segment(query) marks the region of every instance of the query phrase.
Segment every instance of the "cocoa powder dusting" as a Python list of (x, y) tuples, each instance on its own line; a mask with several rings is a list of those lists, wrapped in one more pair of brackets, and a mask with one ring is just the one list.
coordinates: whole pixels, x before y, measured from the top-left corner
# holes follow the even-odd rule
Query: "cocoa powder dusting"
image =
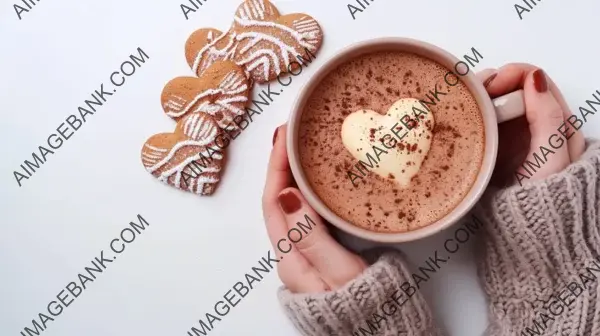
[[(344, 219), (365, 229), (377, 232), (405, 232), (428, 225), (455, 207), (455, 200), (462, 200), (469, 187), (463, 187), (477, 176), (473, 173), (482, 160), (476, 156), (483, 151), (481, 143), (481, 113), (477, 110), (476, 102), (467, 89), (460, 85), (449, 87), (443, 85), (443, 79), (448, 70), (427, 59), (402, 53), (376, 52), (355, 58), (341, 65), (329, 73), (312, 93), (303, 111), (299, 128), (299, 158), (303, 169), (315, 192), (332, 211)], [(382, 115), (388, 115), (388, 109), (397, 99), (408, 98), (426, 99), (425, 95), (439, 79), (443, 78), (436, 88), (446, 94), (440, 95), (437, 105), (429, 106), (419, 115), (409, 114), (401, 120), (395, 120), (396, 126), (367, 127), (359, 138), (369, 144), (352, 153), (343, 145), (340, 135), (341, 127), (347, 115), (359, 110), (372, 110)], [(380, 176), (366, 167), (359, 169), (357, 158), (369, 153), (374, 156), (372, 146), (375, 142), (398, 146), (391, 151), (410, 155), (416, 153), (427, 157), (421, 164), (418, 173), (411, 177), (408, 187), (399, 188), (394, 180), (417, 168), (415, 158), (407, 158), (398, 177), (395, 172)], [(397, 139), (408, 132), (414, 132), (414, 136), (421, 141), (427, 138), (430, 145), (429, 152), (418, 143), (408, 142)], [(428, 113), (434, 113), (435, 121), (424, 121)], [(347, 171), (352, 171), (355, 177), (352, 184)], [(382, 163), (375, 162), (372, 167), (377, 167)], [(362, 115), (368, 121), (371, 116)], [(444, 191), (448, 191), (446, 197), (442, 196)], [(455, 182), (458, 175), (461, 183)]]

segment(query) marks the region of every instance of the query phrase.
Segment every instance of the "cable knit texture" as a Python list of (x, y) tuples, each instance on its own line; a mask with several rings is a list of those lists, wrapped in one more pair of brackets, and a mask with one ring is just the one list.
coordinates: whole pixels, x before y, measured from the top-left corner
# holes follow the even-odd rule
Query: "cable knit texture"
[[(490, 324), (486, 331), (486, 336), (599, 336), (600, 330), (600, 142), (587, 139), (585, 155), (562, 172), (540, 181), (533, 181), (498, 191), (488, 191), (475, 210), (484, 223), (484, 236), (479, 240), (478, 271), (490, 303), (489, 316)], [(379, 335), (386, 336), (429, 336), (442, 334), (434, 325), (427, 305), (418, 291), (408, 298), (401, 285), (410, 278), (410, 273), (399, 253), (385, 253), (358, 278), (338, 290), (319, 294), (293, 294), (285, 289), (280, 289), (279, 298), (287, 314), (304, 336), (318, 336)], [(388, 315), (381, 308), (392, 309), (384, 303), (394, 297), (400, 302), (409, 299), (394, 313)], [(374, 325), (377, 314), (386, 319)], [(378, 328), (369, 330), (369, 322)]]
[(418, 291), (413, 292), (407, 291), (411, 298), (402, 290), (401, 285), (410, 279), (410, 272), (399, 252), (390, 251), (381, 254), (377, 261), (355, 279), (341, 288), (330, 292), (315, 294), (294, 294), (283, 287), (279, 292), (279, 299), (286, 313), (303, 335), (308, 336), (348, 336), (353, 335), (410, 336), (435, 336), (442, 335), (434, 326), (430, 312), (425, 301)]
[(587, 140), (587, 149), (582, 158), (560, 173), (539, 181), (533, 181), (485, 195), (476, 210), (485, 222), (485, 238), (480, 240), (482, 251), (478, 266), (484, 289), (490, 300), (490, 323), (486, 335), (500, 336), (529, 335), (590, 336), (600, 335), (600, 302), (599, 298), (600, 268), (600, 227), (598, 218), (600, 206), (600, 142)]

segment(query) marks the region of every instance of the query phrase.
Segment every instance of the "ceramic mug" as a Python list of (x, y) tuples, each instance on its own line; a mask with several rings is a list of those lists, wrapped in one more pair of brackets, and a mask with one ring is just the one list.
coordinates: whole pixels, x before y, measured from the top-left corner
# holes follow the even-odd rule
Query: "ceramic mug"
[[(300, 92), (289, 117), (286, 143), (291, 170), (299, 188), (309, 203), (324, 219), (338, 228), (352, 235), (375, 242), (394, 243), (417, 240), (434, 234), (449, 227), (467, 214), (482, 195), (490, 180), (496, 160), (498, 145), (498, 123), (524, 115), (525, 110), (523, 92), (520, 90), (492, 100), (481, 82), (472, 71), (460, 76), (467, 71), (454, 68), (461, 61), (444, 50), (428, 43), (406, 38), (377, 38), (354, 44), (342, 50), (326, 62), (310, 79)], [(398, 233), (387, 233), (370, 231), (352, 224), (338, 216), (325, 205), (312, 189), (303, 171), (300, 161), (298, 149), (298, 131), (303, 110), (314, 89), (330, 72), (345, 62), (362, 55), (380, 51), (395, 51), (415, 54), (433, 60), (447, 69), (456, 69), (461, 80), (468, 88), (476, 100), (484, 121), (485, 135), (484, 157), (477, 177), (469, 192), (457, 206), (442, 218), (431, 224), (411, 231)]]

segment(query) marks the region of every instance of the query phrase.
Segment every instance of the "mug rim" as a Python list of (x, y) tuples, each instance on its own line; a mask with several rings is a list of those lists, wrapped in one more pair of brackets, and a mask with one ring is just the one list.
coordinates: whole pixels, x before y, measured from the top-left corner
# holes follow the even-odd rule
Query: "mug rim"
[(357, 42), (345, 47), (326, 60), (308, 80), (299, 93), (292, 107), (288, 122), (286, 145), (290, 167), (293, 175), (300, 190), (309, 204), (327, 221), (341, 230), (351, 235), (371, 241), (383, 243), (398, 243), (418, 240), (435, 234), (448, 228), (456, 223), (470, 211), (483, 194), (490, 180), (496, 160), (498, 144), (497, 120), (494, 106), (485, 88), (470, 68), (468, 73), (460, 77), (477, 102), (484, 124), (484, 145), (482, 162), (475, 181), (463, 199), (449, 212), (434, 222), (422, 227), (404, 232), (378, 232), (365, 229), (345, 220), (329, 209), (312, 188), (301, 166), (298, 150), (298, 131), (305, 104), (318, 84), (332, 71), (345, 62), (365, 54), (381, 51), (400, 51), (413, 54), (433, 60), (447, 69), (452, 69), (460, 60), (448, 52), (436, 46), (426, 42), (414, 39), (401, 37), (380, 37)]

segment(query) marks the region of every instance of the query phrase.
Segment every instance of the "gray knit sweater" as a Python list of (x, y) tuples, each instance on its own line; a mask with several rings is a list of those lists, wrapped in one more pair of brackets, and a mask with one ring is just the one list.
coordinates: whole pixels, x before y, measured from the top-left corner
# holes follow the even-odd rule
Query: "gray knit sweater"
[[(541, 181), (534, 181), (496, 191), (489, 190), (473, 212), (483, 220), (485, 233), (479, 241), (478, 268), (484, 290), (488, 297), (490, 324), (486, 331), (487, 336), (529, 335), (568, 336), (600, 336), (600, 213), (600, 142), (587, 140), (584, 156), (560, 173)], [(303, 335), (318, 336), (352, 336), (356, 335), (407, 336), (443, 335), (433, 321), (427, 304), (420, 293), (401, 285), (410, 279), (410, 272), (400, 253), (390, 251), (369, 254), (366, 260), (375, 262), (358, 277), (340, 289), (320, 294), (293, 294), (283, 287), (279, 293), (279, 298), (286, 313)]]

